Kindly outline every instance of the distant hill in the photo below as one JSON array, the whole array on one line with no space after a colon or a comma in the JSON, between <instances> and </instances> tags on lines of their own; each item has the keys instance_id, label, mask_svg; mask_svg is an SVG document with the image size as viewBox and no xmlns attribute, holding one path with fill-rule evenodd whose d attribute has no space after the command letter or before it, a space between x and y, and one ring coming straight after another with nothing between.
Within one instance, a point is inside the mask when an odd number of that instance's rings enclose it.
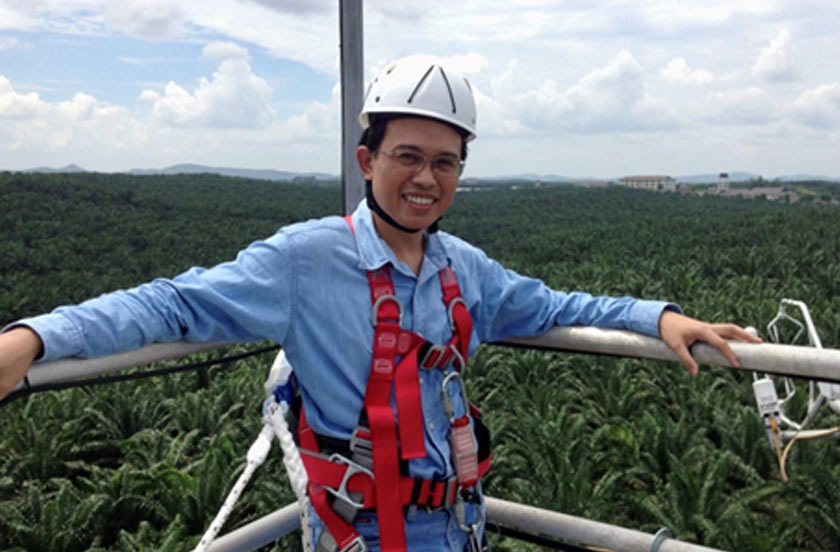
<instances>
[{"instance_id":1,"label":"distant hill","mask_svg":"<svg viewBox=\"0 0 840 552\"><path fill-rule=\"evenodd\" d=\"M274 181L309 180L326 181L335 181L340 179L339 175L320 172L297 172L268 169L249 169L230 167L217 167L194 164L178 164L159 169L133 169L125 173L136 175L144 175L161 174L165 175L210 173L225 176ZM553 174L524 173L502 176L478 177L477 180L488 183L511 181L541 181L547 183L567 183L571 184L598 181L617 181L624 175L606 178L598 177L571 177ZM783 182L806 181L840 182L840 177L832 177L823 175L793 174L764 179L768 181L779 181ZM688 184L708 184L717 182L720 173L708 173L672 177L679 183ZM75 164L70 164L60 168L39 167L21 171L29 173L80 173L89 171ZM760 174L739 171L728 173L730 183L743 182L762 178Z\"/></svg>"},{"instance_id":2,"label":"distant hill","mask_svg":"<svg viewBox=\"0 0 840 552\"><path fill-rule=\"evenodd\" d=\"M811 181L836 182L840 183L840 178L836 177L831 177L823 175L795 174L793 175L788 175L777 177L777 180L788 182L803 181Z\"/></svg>"},{"instance_id":3,"label":"distant hill","mask_svg":"<svg viewBox=\"0 0 840 552\"><path fill-rule=\"evenodd\" d=\"M477 180L485 182L506 181L535 181L565 183L585 182L595 180L601 180L596 178L576 177L569 177L551 174L522 173L518 174L502 176L497 176L477 177Z\"/></svg>"},{"instance_id":4,"label":"distant hill","mask_svg":"<svg viewBox=\"0 0 840 552\"><path fill-rule=\"evenodd\" d=\"M570 177L552 174L523 173L501 177L482 177L478 180L493 182L491 181L517 180L534 181L539 180L543 182L572 183L579 183L597 181L608 181L617 182L621 177L630 175L623 175L608 177ZM720 173L709 173L707 174L701 174L678 176L673 177L677 182L687 184L704 184L717 182ZM760 175L746 172L729 172L729 182L739 182L760 178Z\"/></svg>"},{"instance_id":5,"label":"distant hill","mask_svg":"<svg viewBox=\"0 0 840 552\"><path fill-rule=\"evenodd\" d=\"M269 169L245 169L229 167L216 167L193 164L178 164L160 169L132 169L127 173L138 175L161 174L190 174L207 173L235 177L263 180L289 181L297 178L321 180L336 180L340 178L336 175L317 172L308 173L284 171Z\"/></svg>"},{"instance_id":6,"label":"distant hill","mask_svg":"<svg viewBox=\"0 0 840 552\"><path fill-rule=\"evenodd\" d=\"M44 167L40 167L29 169L21 171L27 173L76 173L89 172L75 164L70 164L66 166L59 168Z\"/></svg>"},{"instance_id":7,"label":"distant hill","mask_svg":"<svg viewBox=\"0 0 840 552\"><path fill-rule=\"evenodd\" d=\"M786 175L763 179L768 182L778 181L783 182L806 181L840 182L840 178L822 175L802 174L795 174L791 175ZM680 183L692 184L715 183L718 179L718 174L697 174L699 175L681 176L674 177ZM745 182L751 180L762 178L762 176L754 173L742 172L730 172L728 178L730 182Z\"/></svg>"}]
</instances>

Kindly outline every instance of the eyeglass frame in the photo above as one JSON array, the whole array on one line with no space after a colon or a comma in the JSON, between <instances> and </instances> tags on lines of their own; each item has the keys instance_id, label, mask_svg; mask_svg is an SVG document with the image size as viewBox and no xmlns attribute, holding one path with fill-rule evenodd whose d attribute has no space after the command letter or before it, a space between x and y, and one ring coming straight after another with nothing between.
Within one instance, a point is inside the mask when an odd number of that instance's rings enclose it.
<instances>
[{"instance_id":1,"label":"eyeglass frame","mask_svg":"<svg viewBox=\"0 0 840 552\"><path fill-rule=\"evenodd\" d=\"M413 170L418 173L424 169L427 163L431 162L431 167L432 171L444 176L455 176L460 177L463 173L465 165L465 161L452 154L441 154L436 156L430 160L426 154L413 148L404 148L401 153L407 153L415 156L419 158L419 164L411 165L405 165L398 160L398 152L395 150L387 150L380 148L374 151L380 152L385 154L404 168ZM444 159L456 161L456 168L453 173L449 173L436 168L436 162L440 159Z\"/></svg>"}]
</instances>

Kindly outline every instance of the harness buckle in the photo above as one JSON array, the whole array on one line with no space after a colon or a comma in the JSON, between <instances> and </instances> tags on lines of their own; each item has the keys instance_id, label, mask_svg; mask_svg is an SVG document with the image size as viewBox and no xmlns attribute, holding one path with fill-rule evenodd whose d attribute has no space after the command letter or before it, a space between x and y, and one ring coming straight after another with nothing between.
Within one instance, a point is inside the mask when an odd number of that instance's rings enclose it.
<instances>
[{"instance_id":1,"label":"harness buckle","mask_svg":"<svg viewBox=\"0 0 840 552\"><path fill-rule=\"evenodd\" d=\"M347 468L337 489L329 487L324 487L326 491L334 496L333 509L343 517L345 513L350 514L352 509L351 522L357 511L364 508L364 496L360 493L348 493L347 488L348 481L355 475L359 473L366 474L373 482L374 476L372 471L338 453L334 453L329 456L329 461L346 465Z\"/></svg>"},{"instance_id":2,"label":"harness buckle","mask_svg":"<svg viewBox=\"0 0 840 552\"><path fill-rule=\"evenodd\" d=\"M373 468L372 442L370 435L370 429L364 427L358 426L354 428L349 441L349 448L351 452L352 460L361 466L370 470ZM366 437L361 436L362 433L366 434Z\"/></svg>"},{"instance_id":3,"label":"harness buckle","mask_svg":"<svg viewBox=\"0 0 840 552\"><path fill-rule=\"evenodd\" d=\"M457 477L458 476L454 475L446 479L445 481L441 480L441 484L445 485L444 493L440 504L436 506L425 505L424 509L427 513L432 514L451 507L454 503L460 488Z\"/></svg>"},{"instance_id":4,"label":"harness buckle","mask_svg":"<svg viewBox=\"0 0 840 552\"><path fill-rule=\"evenodd\" d=\"M358 535L343 547L339 549L339 544L326 527L320 537L315 548L315 552L369 552L369 548L361 535Z\"/></svg>"},{"instance_id":5,"label":"harness buckle","mask_svg":"<svg viewBox=\"0 0 840 552\"><path fill-rule=\"evenodd\" d=\"M354 539L346 546L338 552L369 552L369 549L364 539L361 535L359 535Z\"/></svg>"},{"instance_id":6,"label":"harness buckle","mask_svg":"<svg viewBox=\"0 0 840 552\"><path fill-rule=\"evenodd\" d=\"M385 294L377 298L372 307L372 323L375 328L378 324L378 312L381 305L387 301L393 301L397 306L399 314L398 317L398 325L402 328L403 316L403 306L399 299L395 295L389 294Z\"/></svg>"},{"instance_id":7,"label":"harness buckle","mask_svg":"<svg viewBox=\"0 0 840 552\"><path fill-rule=\"evenodd\" d=\"M430 344L427 349L427 351L420 364L423 368L430 369L443 369L449 360L446 354L448 348L444 345L438 344ZM430 359L434 362L429 363Z\"/></svg>"}]
</instances>

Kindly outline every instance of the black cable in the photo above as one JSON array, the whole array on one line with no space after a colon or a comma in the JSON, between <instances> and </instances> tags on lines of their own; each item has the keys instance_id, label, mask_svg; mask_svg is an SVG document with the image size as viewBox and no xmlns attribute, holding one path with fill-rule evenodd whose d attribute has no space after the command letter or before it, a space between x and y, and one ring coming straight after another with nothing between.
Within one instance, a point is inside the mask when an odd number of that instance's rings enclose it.
<instances>
[{"instance_id":1,"label":"black cable","mask_svg":"<svg viewBox=\"0 0 840 552\"><path fill-rule=\"evenodd\" d=\"M255 350L215 359L178 366L163 368L155 370L110 376L106 376L38 385L31 385L27 376L25 380L25 387L11 393L0 401L0 409L15 400L39 392L114 383L164 375L205 368L216 365L226 364L280 349L279 344Z\"/></svg>"},{"instance_id":2,"label":"black cable","mask_svg":"<svg viewBox=\"0 0 840 552\"><path fill-rule=\"evenodd\" d=\"M487 522L485 531L489 533L494 533L539 545L545 547L557 550L562 550L568 552L592 552L591 548L585 548L563 542L547 537L533 534L496 524Z\"/></svg>"}]
</instances>

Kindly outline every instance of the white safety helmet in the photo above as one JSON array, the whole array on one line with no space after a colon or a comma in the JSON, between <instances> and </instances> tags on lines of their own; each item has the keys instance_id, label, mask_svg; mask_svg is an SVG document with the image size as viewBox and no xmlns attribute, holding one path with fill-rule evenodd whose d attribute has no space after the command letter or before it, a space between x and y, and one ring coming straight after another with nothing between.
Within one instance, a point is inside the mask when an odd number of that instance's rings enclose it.
<instances>
[{"instance_id":1,"label":"white safety helmet","mask_svg":"<svg viewBox=\"0 0 840 552\"><path fill-rule=\"evenodd\" d=\"M427 117L445 122L465 131L465 140L470 141L476 137L476 108L471 86L465 77L458 72L444 65L440 58L424 55L418 55L403 58L392 63L369 84L362 110L358 120L364 129L370 127L370 114L403 114Z\"/></svg>"}]
</instances>

